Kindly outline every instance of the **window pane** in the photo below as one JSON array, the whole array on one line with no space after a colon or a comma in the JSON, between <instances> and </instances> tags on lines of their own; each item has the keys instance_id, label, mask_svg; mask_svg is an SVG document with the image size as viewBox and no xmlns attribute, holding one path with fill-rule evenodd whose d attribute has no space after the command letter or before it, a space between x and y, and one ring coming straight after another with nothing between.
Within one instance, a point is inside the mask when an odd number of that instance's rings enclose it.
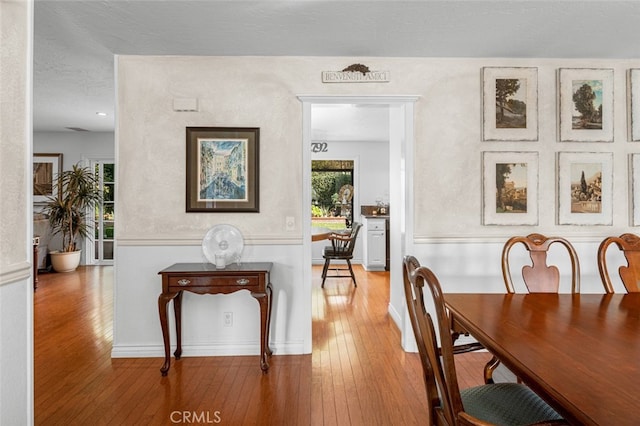
<instances>
[{"instance_id":1,"label":"window pane","mask_svg":"<svg viewBox=\"0 0 640 426\"><path fill-rule=\"evenodd\" d=\"M114 184L112 183L107 184L105 183L103 187L103 200L106 202L114 201L114 193L115 195L114 188Z\"/></svg>"},{"instance_id":2,"label":"window pane","mask_svg":"<svg viewBox=\"0 0 640 426\"><path fill-rule=\"evenodd\" d=\"M111 241L105 241L103 244L103 251L104 249L103 255L103 259L110 260L114 259L113 254L113 242Z\"/></svg>"},{"instance_id":3,"label":"window pane","mask_svg":"<svg viewBox=\"0 0 640 426\"><path fill-rule=\"evenodd\" d=\"M114 222L112 221L106 221L103 223L104 227L104 231L103 238L106 239L113 239L114 235Z\"/></svg>"},{"instance_id":4,"label":"window pane","mask_svg":"<svg viewBox=\"0 0 640 426\"><path fill-rule=\"evenodd\" d=\"M103 207L103 219L105 220L109 220L113 221L114 219L114 204L112 203L110 204L105 204Z\"/></svg>"},{"instance_id":5,"label":"window pane","mask_svg":"<svg viewBox=\"0 0 640 426\"><path fill-rule=\"evenodd\" d=\"M115 182L114 173L115 165L112 163L108 163L110 164L105 164L103 165L104 171L103 181L106 182Z\"/></svg>"},{"instance_id":6,"label":"window pane","mask_svg":"<svg viewBox=\"0 0 640 426\"><path fill-rule=\"evenodd\" d=\"M312 226L320 221L333 223L338 222L340 226L350 226L353 213L353 161L347 160L313 160L311 177L312 191Z\"/></svg>"}]
</instances>

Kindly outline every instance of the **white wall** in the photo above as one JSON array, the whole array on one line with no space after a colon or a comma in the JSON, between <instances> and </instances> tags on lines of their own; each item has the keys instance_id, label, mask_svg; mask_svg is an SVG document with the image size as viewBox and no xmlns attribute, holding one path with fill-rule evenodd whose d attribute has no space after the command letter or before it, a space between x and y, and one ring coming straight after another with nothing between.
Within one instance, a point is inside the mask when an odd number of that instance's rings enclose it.
<instances>
[{"instance_id":1,"label":"white wall","mask_svg":"<svg viewBox=\"0 0 640 426\"><path fill-rule=\"evenodd\" d=\"M581 245L584 268L592 280L595 248L603 236L635 230L629 226L627 156L639 146L626 140L625 70L640 65L638 61L535 59L325 58L294 57L148 57L122 56L117 58L118 92L117 152L119 189L117 196L119 227L116 236L118 240L114 353L145 343L160 345L158 315L150 310L140 319L139 304L157 298L160 283L157 272L174 260L200 261L199 244L208 227L218 223L229 223L238 227L245 237L252 260L284 259L275 267L289 272L276 274L292 282L274 282L274 287L285 286L286 302L302 308L296 311L276 309L273 328L289 330L275 348L277 353L302 345L310 349L310 337L303 327L292 329L290 324L310 324L309 283L302 282L299 263L303 260L301 222L308 220L306 206L301 206L302 134L302 107L295 96L303 94L334 95L416 95L421 97L415 105L414 150L406 155L414 168L412 201L415 209L406 219L410 249L439 275L449 291L496 289L501 285L497 249L510 235L534 232L561 234ZM260 213L185 213L185 126L260 126ZM562 68L613 68L615 72L615 143L559 143L556 137L556 70ZM614 153L614 210L612 226L556 226L555 156L558 151L598 151ZM539 226L482 226L481 221L481 153L485 151L539 151ZM481 137L481 70L483 66L538 67L539 142L482 142ZM356 61L375 69L390 70L391 82L380 84L322 84L320 77L322 70L338 70ZM225 351L243 350L209 333L208 325L191 332L198 334L192 345L210 348L227 345ZM173 98L198 98L199 111L186 113L172 111ZM237 304L235 317L253 315L251 304ZM149 256L157 247L172 254L159 263ZM294 216L297 229L285 232L285 216ZM402 297L393 297L391 309L402 313ZM251 341L251 330L239 330L236 339ZM583 286L585 290L598 288L593 281ZM121 331L136 324L135 330L121 335ZM284 303L276 296L275 305Z\"/></svg>"},{"instance_id":2,"label":"white wall","mask_svg":"<svg viewBox=\"0 0 640 426\"><path fill-rule=\"evenodd\" d=\"M33 425L33 298L32 264L31 185L32 174L31 159L32 96L33 26L33 1L0 1L0 65L0 130L0 230L0 425Z\"/></svg>"},{"instance_id":3,"label":"white wall","mask_svg":"<svg viewBox=\"0 0 640 426\"><path fill-rule=\"evenodd\" d=\"M67 131L63 132L33 132L33 153L63 153L63 170L70 170L74 164L90 158L115 159L115 136L113 132L83 132Z\"/></svg>"}]
</instances>

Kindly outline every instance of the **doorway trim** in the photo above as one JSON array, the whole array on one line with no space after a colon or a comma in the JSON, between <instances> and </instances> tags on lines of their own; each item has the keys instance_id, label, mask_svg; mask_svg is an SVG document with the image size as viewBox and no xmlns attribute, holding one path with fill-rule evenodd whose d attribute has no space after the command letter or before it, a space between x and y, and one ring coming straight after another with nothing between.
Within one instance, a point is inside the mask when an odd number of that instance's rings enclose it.
<instances>
[{"instance_id":1,"label":"doorway trim","mask_svg":"<svg viewBox=\"0 0 640 426\"><path fill-rule=\"evenodd\" d=\"M311 220L305 220L311 218L311 122L312 104L379 104L389 106L390 122L390 140L389 144L390 164L390 186L399 190L390 192L390 230L391 234L390 249L392 254L390 264L390 299L388 312L400 330L403 348L406 334L412 332L407 326L402 278L402 257L413 250L413 169L412 155L414 147L414 104L421 97L413 95L366 95L362 96L320 95L299 95L298 99L302 102L303 114L302 197L303 269L303 298L306 302L307 322L305 333L304 352L312 353L312 298L311 293L312 271L311 246Z\"/></svg>"}]
</instances>

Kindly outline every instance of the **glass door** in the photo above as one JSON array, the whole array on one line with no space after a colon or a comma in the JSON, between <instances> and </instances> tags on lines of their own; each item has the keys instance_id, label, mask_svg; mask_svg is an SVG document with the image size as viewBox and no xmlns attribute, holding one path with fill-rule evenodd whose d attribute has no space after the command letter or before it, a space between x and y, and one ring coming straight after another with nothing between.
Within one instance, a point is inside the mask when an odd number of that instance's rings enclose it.
<instances>
[{"instance_id":1,"label":"glass door","mask_svg":"<svg viewBox=\"0 0 640 426\"><path fill-rule=\"evenodd\" d=\"M94 240L92 245L93 249L93 264L113 264L114 256L115 208L115 163L111 160L97 160L93 162L93 169L99 181L100 187L103 188L103 200L95 206L94 225Z\"/></svg>"}]
</instances>

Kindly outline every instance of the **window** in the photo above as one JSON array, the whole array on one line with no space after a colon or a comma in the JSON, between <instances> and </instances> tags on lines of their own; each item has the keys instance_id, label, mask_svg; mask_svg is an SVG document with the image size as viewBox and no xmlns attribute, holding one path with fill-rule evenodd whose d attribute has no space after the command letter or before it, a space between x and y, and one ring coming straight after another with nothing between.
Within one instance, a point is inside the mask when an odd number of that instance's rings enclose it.
<instances>
[{"instance_id":1,"label":"window","mask_svg":"<svg viewBox=\"0 0 640 426\"><path fill-rule=\"evenodd\" d=\"M93 168L95 173L98 178L100 186L103 190L103 198L101 202L95 206L94 225L95 231L93 245L93 262L97 264L109 264L113 262L114 258L115 208L115 164L109 160L98 160L93 162Z\"/></svg>"},{"instance_id":2,"label":"window","mask_svg":"<svg viewBox=\"0 0 640 426\"><path fill-rule=\"evenodd\" d=\"M340 229L345 227L350 227L353 219L353 196L354 192L353 183L353 176L354 162L347 160L313 160L311 177L312 187L312 226L333 229Z\"/></svg>"}]
</instances>

